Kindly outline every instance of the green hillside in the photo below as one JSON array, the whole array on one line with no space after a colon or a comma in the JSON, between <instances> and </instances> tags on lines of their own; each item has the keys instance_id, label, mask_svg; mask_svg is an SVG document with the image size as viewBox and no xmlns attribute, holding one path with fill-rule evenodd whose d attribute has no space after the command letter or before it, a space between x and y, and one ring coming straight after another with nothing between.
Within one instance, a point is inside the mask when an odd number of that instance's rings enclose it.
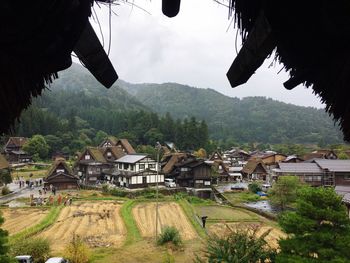
<instances>
[{"instance_id":1,"label":"green hillside","mask_svg":"<svg viewBox=\"0 0 350 263\"><path fill-rule=\"evenodd\" d=\"M164 114L168 112L176 118L183 118L191 116L205 120L208 124L210 136L214 139L231 139L238 142L290 143L317 143L321 142L332 143L337 143L342 142L342 135L329 116L323 110L310 107L303 107L284 103L262 97L249 97L241 99L228 97L212 89L200 89L175 83L155 84L131 84L120 81L118 85L133 95L141 102L159 114Z\"/></svg>"}]
</instances>

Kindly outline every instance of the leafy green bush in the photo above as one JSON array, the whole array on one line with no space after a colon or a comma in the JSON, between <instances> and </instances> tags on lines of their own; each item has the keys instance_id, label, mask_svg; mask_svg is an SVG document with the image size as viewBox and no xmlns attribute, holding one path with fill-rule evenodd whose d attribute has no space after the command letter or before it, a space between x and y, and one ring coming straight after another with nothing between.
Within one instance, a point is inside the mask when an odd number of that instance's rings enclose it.
<instances>
[{"instance_id":1,"label":"leafy green bush","mask_svg":"<svg viewBox=\"0 0 350 263\"><path fill-rule=\"evenodd\" d=\"M162 230L161 233L158 238L157 243L159 245L163 245L167 243L171 242L176 246L178 246L182 244L182 240L178 230L174 227L169 226L165 226Z\"/></svg>"},{"instance_id":2,"label":"leafy green bush","mask_svg":"<svg viewBox=\"0 0 350 263\"><path fill-rule=\"evenodd\" d=\"M255 182L252 183L248 185L248 189L253 193L258 193L256 192L262 191L260 184L259 184Z\"/></svg>"},{"instance_id":3,"label":"leafy green bush","mask_svg":"<svg viewBox=\"0 0 350 263\"><path fill-rule=\"evenodd\" d=\"M10 193L11 193L11 192L8 186L4 186L1 191L1 192L2 195L6 195Z\"/></svg>"},{"instance_id":4,"label":"leafy green bush","mask_svg":"<svg viewBox=\"0 0 350 263\"><path fill-rule=\"evenodd\" d=\"M211 203L211 200L205 199L200 198L196 196L187 196L186 198L189 203L194 204L207 204Z\"/></svg>"},{"instance_id":5,"label":"leafy green bush","mask_svg":"<svg viewBox=\"0 0 350 263\"><path fill-rule=\"evenodd\" d=\"M175 193L173 196L176 201L177 199L177 201L188 197L188 194L184 192L178 192L180 193Z\"/></svg>"},{"instance_id":6,"label":"leafy green bush","mask_svg":"<svg viewBox=\"0 0 350 263\"><path fill-rule=\"evenodd\" d=\"M65 247L64 254L67 259L72 263L85 263L89 262L89 260L90 252L88 247L79 236L74 235L72 239L69 244Z\"/></svg>"},{"instance_id":7,"label":"leafy green bush","mask_svg":"<svg viewBox=\"0 0 350 263\"><path fill-rule=\"evenodd\" d=\"M270 247L268 243L265 241L265 237L269 234L270 230L267 231L260 235L258 233L259 229L258 226L251 226L243 229L230 229L230 232L226 236L220 237L222 236L211 235L208 240L204 253L202 257L197 256L196 263L213 262L251 263L252 262L275 262L276 251Z\"/></svg>"},{"instance_id":8,"label":"leafy green bush","mask_svg":"<svg viewBox=\"0 0 350 263\"><path fill-rule=\"evenodd\" d=\"M18 241L11 246L11 254L12 256L23 255L31 255L33 258L35 263L43 263L49 258L50 254L50 244L48 240L43 238L27 238Z\"/></svg>"}]
</instances>

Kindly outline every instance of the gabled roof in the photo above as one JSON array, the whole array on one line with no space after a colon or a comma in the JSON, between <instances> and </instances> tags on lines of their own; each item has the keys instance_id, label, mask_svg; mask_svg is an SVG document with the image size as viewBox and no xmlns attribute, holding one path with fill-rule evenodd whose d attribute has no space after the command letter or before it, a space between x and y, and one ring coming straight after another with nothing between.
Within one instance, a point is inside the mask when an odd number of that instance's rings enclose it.
<instances>
[{"instance_id":1,"label":"gabled roof","mask_svg":"<svg viewBox=\"0 0 350 263\"><path fill-rule=\"evenodd\" d=\"M130 154L126 155L122 157L115 161L117 163L129 163L133 164L140 161L141 160L147 157L149 155L145 154Z\"/></svg>"},{"instance_id":2,"label":"gabled roof","mask_svg":"<svg viewBox=\"0 0 350 263\"><path fill-rule=\"evenodd\" d=\"M5 146L5 148L6 148L8 144L13 144L18 147L22 147L28 140L28 138L24 137L10 137L8 141Z\"/></svg>"},{"instance_id":3,"label":"gabled roof","mask_svg":"<svg viewBox=\"0 0 350 263\"><path fill-rule=\"evenodd\" d=\"M300 162L304 161L303 159L295 155L291 155L287 156L285 160L281 161L284 162L289 162L295 160L300 161Z\"/></svg>"},{"instance_id":4,"label":"gabled roof","mask_svg":"<svg viewBox=\"0 0 350 263\"><path fill-rule=\"evenodd\" d=\"M218 159L223 160L223 158L219 152L218 151L214 151L210 157L209 160L211 160Z\"/></svg>"},{"instance_id":5,"label":"gabled roof","mask_svg":"<svg viewBox=\"0 0 350 263\"><path fill-rule=\"evenodd\" d=\"M267 173L267 170L265 165L261 159L252 159L248 160L247 164L243 167L242 172L248 174L252 174L256 169L259 165L264 171L265 169L265 173Z\"/></svg>"},{"instance_id":6,"label":"gabled roof","mask_svg":"<svg viewBox=\"0 0 350 263\"><path fill-rule=\"evenodd\" d=\"M179 162L180 160L185 158L189 156L188 155L187 153L176 152L178 153L172 153L169 155L170 157L171 158L167 157L168 160L164 167L162 169L165 174L170 173L173 169L175 164Z\"/></svg>"},{"instance_id":7,"label":"gabled roof","mask_svg":"<svg viewBox=\"0 0 350 263\"><path fill-rule=\"evenodd\" d=\"M73 173L71 168L69 167L64 158L57 158L53 163L49 170L48 170L46 178L50 177L50 176L54 175L56 170L59 165L63 165L64 167L71 176Z\"/></svg>"},{"instance_id":8,"label":"gabled roof","mask_svg":"<svg viewBox=\"0 0 350 263\"><path fill-rule=\"evenodd\" d=\"M109 136L103 140L100 144L99 147L103 147L103 146L107 141L111 143L112 146L116 146L116 145L118 141L119 140L115 137L113 136Z\"/></svg>"},{"instance_id":9,"label":"gabled roof","mask_svg":"<svg viewBox=\"0 0 350 263\"><path fill-rule=\"evenodd\" d=\"M135 154L136 152L132 146L127 139L119 139L116 145L120 144L125 150L127 153L128 154Z\"/></svg>"},{"instance_id":10,"label":"gabled roof","mask_svg":"<svg viewBox=\"0 0 350 263\"><path fill-rule=\"evenodd\" d=\"M5 169L9 168L9 164L5 157L1 154L0 155L0 169Z\"/></svg>"},{"instance_id":11,"label":"gabled roof","mask_svg":"<svg viewBox=\"0 0 350 263\"><path fill-rule=\"evenodd\" d=\"M322 159L318 159L314 161L319 167L325 170L332 172L350 172L350 160L338 160Z\"/></svg>"},{"instance_id":12,"label":"gabled roof","mask_svg":"<svg viewBox=\"0 0 350 263\"><path fill-rule=\"evenodd\" d=\"M101 148L99 149L103 152L103 156L107 151L113 152L111 153L116 157L114 158L118 159L126 155L126 154L120 147L116 146L114 146L110 147Z\"/></svg>"}]
</instances>

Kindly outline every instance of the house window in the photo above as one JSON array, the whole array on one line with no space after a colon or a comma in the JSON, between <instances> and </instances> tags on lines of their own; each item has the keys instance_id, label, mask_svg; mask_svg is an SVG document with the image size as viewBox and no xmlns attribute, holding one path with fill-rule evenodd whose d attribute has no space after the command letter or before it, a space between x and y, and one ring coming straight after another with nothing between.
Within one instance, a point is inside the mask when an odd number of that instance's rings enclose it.
<instances>
[{"instance_id":1,"label":"house window","mask_svg":"<svg viewBox=\"0 0 350 263\"><path fill-rule=\"evenodd\" d=\"M154 164L149 164L148 167L151 168L155 168L157 166Z\"/></svg>"},{"instance_id":2,"label":"house window","mask_svg":"<svg viewBox=\"0 0 350 263\"><path fill-rule=\"evenodd\" d=\"M122 170L122 164L120 162L118 166L120 170L121 168Z\"/></svg>"},{"instance_id":3,"label":"house window","mask_svg":"<svg viewBox=\"0 0 350 263\"><path fill-rule=\"evenodd\" d=\"M350 175L344 175L344 180L350 180Z\"/></svg>"},{"instance_id":4,"label":"house window","mask_svg":"<svg viewBox=\"0 0 350 263\"><path fill-rule=\"evenodd\" d=\"M60 173L60 172L64 173L64 169L58 169L57 168L56 173Z\"/></svg>"},{"instance_id":5,"label":"house window","mask_svg":"<svg viewBox=\"0 0 350 263\"><path fill-rule=\"evenodd\" d=\"M112 156L111 152L107 152L107 157L111 157Z\"/></svg>"},{"instance_id":6,"label":"house window","mask_svg":"<svg viewBox=\"0 0 350 263\"><path fill-rule=\"evenodd\" d=\"M129 164L124 163L124 170L130 169L129 168Z\"/></svg>"},{"instance_id":7,"label":"house window","mask_svg":"<svg viewBox=\"0 0 350 263\"><path fill-rule=\"evenodd\" d=\"M203 180L196 180L195 183L199 184L203 184Z\"/></svg>"},{"instance_id":8,"label":"house window","mask_svg":"<svg viewBox=\"0 0 350 263\"><path fill-rule=\"evenodd\" d=\"M190 170L190 169L186 167L182 167L180 170L181 172L185 172Z\"/></svg>"},{"instance_id":9,"label":"house window","mask_svg":"<svg viewBox=\"0 0 350 263\"><path fill-rule=\"evenodd\" d=\"M210 181L206 181L205 180L204 185L208 186L212 184L211 183Z\"/></svg>"},{"instance_id":10,"label":"house window","mask_svg":"<svg viewBox=\"0 0 350 263\"><path fill-rule=\"evenodd\" d=\"M145 168L145 164L139 164L139 168L140 170L144 170Z\"/></svg>"},{"instance_id":11,"label":"house window","mask_svg":"<svg viewBox=\"0 0 350 263\"><path fill-rule=\"evenodd\" d=\"M134 165L130 165L130 170L133 171L134 171Z\"/></svg>"},{"instance_id":12,"label":"house window","mask_svg":"<svg viewBox=\"0 0 350 263\"><path fill-rule=\"evenodd\" d=\"M86 154L88 155L85 155L85 160L90 160L91 159L90 155Z\"/></svg>"}]
</instances>

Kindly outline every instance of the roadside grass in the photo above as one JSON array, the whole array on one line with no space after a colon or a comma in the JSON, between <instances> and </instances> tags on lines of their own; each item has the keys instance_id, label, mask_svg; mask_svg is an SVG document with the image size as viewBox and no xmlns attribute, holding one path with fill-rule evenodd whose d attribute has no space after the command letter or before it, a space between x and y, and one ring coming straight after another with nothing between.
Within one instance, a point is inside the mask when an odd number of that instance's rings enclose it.
<instances>
[{"instance_id":1,"label":"roadside grass","mask_svg":"<svg viewBox=\"0 0 350 263\"><path fill-rule=\"evenodd\" d=\"M12 236L9 237L9 243L12 244L19 240L27 238L32 236L38 233L55 223L63 207L64 206L53 206L55 207L51 207L50 211L42 221L36 225L33 226Z\"/></svg>"}]
</instances>

